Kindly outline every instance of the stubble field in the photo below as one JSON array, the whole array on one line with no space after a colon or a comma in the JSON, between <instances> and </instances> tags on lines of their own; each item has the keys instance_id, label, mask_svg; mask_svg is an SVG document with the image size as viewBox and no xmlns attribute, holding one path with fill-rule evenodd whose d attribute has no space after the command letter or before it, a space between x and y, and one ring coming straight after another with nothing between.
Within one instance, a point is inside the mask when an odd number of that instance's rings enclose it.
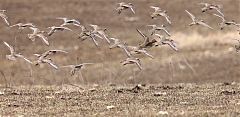
<instances>
[{"instance_id":1,"label":"stubble field","mask_svg":"<svg viewBox=\"0 0 240 117\"><path fill-rule=\"evenodd\" d=\"M75 76L71 76L68 69L64 69L54 70L50 67L46 65L38 66L27 65L24 61L10 61L5 59L5 55L9 53L8 49L2 44L0 44L0 70L1 74L0 79L1 88L0 101L1 115L19 116L24 115L28 116L39 115L46 116L51 115L60 116L60 115L71 116L178 116L239 116L239 90L240 63L239 54L235 53L234 46L238 42L232 40L240 37L233 27L229 27L221 32L217 24L220 20L209 13L201 13L197 0L163 0L159 1L153 0L124 1L133 3L137 13L134 15L127 11L119 15L115 12L116 3L121 1L113 0L54 0L48 1L36 0L32 1L26 0L9 0L5 1L1 1L0 8L6 9L9 17L10 23L13 24L20 22L32 22L43 30L52 25L60 25L62 22L54 18L59 17L66 17L75 18L88 27L88 24L97 24L108 29L108 34L112 37L120 38L131 45L137 45L141 41L141 36L137 33L136 28L141 29L144 33L149 34L147 24L156 24L160 25L167 22L161 19L152 20L150 17L152 10L149 6L158 6L167 10L173 24L168 26L173 39L177 41L180 51L175 52L166 46L151 49L150 52L155 58L151 59L141 55L137 57L141 59L144 69L140 72L136 66L122 66L119 62L125 59L125 55L119 50L109 50L108 45L104 42L100 42L100 48L95 47L90 41L81 42L76 35L70 32L65 32L57 33L48 39L51 45L47 47L40 41L32 42L26 37L30 30L19 31L15 28L6 27L5 23L0 23L0 41L6 41L15 46L16 50L21 52L32 60L37 59L31 54L44 52L49 49L62 49L70 52L66 55L62 54L58 55L53 58L59 66L84 62L92 62L96 64L87 67ZM222 4L224 13L228 19L233 19L240 22L240 0L205 0L208 2ZM188 16L183 10L187 9L203 19L215 29L213 31L203 27L187 27L188 23L191 21ZM138 84L147 84L142 89L134 88ZM77 32L81 32L81 30L75 27L71 27Z\"/></svg>"}]
</instances>

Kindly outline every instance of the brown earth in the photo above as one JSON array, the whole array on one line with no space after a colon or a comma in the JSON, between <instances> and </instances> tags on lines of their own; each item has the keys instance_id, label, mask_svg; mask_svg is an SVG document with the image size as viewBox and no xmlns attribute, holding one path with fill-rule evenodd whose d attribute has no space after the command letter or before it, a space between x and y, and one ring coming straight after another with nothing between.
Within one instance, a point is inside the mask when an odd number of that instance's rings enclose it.
<instances>
[{"instance_id":1,"label":"brown earth","mask_svg":"<svg viewBox=\"0 0 240 117\"><path fill-rule=\"evenodd\" d=\"M235 117L240 116L240 83L227 83L209 84L209 83L200 85L198 84L191 84L185 83L183 84L165 84L141 86L128 85L124 86L116 86L112 84L109 86L73 86L69 85L41 87L43 86L25 87L13 87L10 89L5 88L1 89L0 101L1 111L1 115L6 116L94 116L103 117L107 116L138 117L162 116L181 117L195 117L199 116L204 117Z\"/></svg>"}]
</instances>

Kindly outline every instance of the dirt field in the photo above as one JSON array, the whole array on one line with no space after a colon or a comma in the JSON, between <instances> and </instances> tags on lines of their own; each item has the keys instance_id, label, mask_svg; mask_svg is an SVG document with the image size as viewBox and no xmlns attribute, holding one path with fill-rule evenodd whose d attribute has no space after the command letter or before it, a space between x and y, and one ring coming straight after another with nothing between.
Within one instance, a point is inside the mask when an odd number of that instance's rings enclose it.
<instances>
[{"instance_id":1,"label":"dirt field","mask_svg":"<svg viewBox=\"0 0 240 117\"><path fill-rule=\"evenodd\" d=\"M10 89L1 89L0 101L1 111L1 115L8 116L75 116L98 116L102 117L107 116L137 117L156 116L195 117L197 116L206 117L235 117L240 116L240 84L236 83L203 84L201 85L184 83L186 84L169 84L138 86L131 85L121 86L111 84L111 86L73 86L69 85L41 87L43 86L25 87L14 87Z\"/></svg>"},{"instance_id":2,"label":"dirt field","mask_svg":"<svg viewBox=\"0 0 240 117\"><path fill-rule=\"evenodd\" d=\"M125 11L119 16L114 9L120 0L26 0L1 0L0 9L6 9L11 24L22 22L32 22L42 30L48 30L47 27L61 24L61 21L56 19L56 17L66 17L78 19L84 25L89 28L89 24L95 24L108 29L107 34L111 37L119 38L125 41L130 45L136 45L142 40L136 29L136 27L150 37L147 25L152 24L166 24L165 20L161 19L151 19L150 14L153 10L149 6L159 6L163 9L167 10L173 24L167 26L172 35L171 38L175 40L179 48L179 52L175 52L168 47L163 46L150 49L149 52L154 56L154 60L141 55L136 56L141 59L143 67L141 71L134 65L126 66L122 66L119 62L127 57L120 50L116 49L110 50L107 44L99 39L100 47L96 47L89 41L79 41L76 34L82 31L76 27L70 27L75 33L69 32L57 33L49 38L50 46L48 47L38 40L31 42L26 35L32 31L28 30L20 31L16 28L9 28L0 20L0 115L11 116L92 116L174 116L182 117L189 116L210 116L223 117L228 116L235 117L240 116L239 98L240 94L239 83L240 79L240 55L236 52L234 47L237 43L236 39L240 37L235 28L231 27L221 30L218 28L219 19L211 15L214 12L202 13L198 4L200 0L122 0L126 2L132 2L136 11L135 16L130 12ZM2 43L3 40L13 45L16 50L26 56L31 60L35 60L34 53L41 53L50 49L62 49L70 52L66 55L62 54L54 56L52 59L60 66L71 64L86 62L92 62L96 64L90 65L74 76L70 76L69 69L63 69L55 70L47 65L36 66L32 65L27 65L23 60L13 61L7 60L5 56L9 54L9 50ZM240 0L204 0L204 1L223 5L223 12L228 20L234 20L240 23ZM205 20L215 30L210 30L203 27L187 27L191 20L184 11L186 9L190 11L197 16ZM134 88L137 84L147 84L142 88Z\"/></svg>"}]
</instances>

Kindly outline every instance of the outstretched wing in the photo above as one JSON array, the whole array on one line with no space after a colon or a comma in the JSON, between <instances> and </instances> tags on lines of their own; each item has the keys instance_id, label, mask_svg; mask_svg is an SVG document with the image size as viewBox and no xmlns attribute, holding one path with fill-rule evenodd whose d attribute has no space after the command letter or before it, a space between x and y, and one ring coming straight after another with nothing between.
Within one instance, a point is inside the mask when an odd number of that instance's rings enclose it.
<instances>
[{"instance_id":1,"label":"outstretched wing","mask_svg":"<svg viewBox=\"0 0 240 117\"><path fill-rule=\"evenodd\" d=\"M187 12L193 21L197 20L196 19L196 17L187 10L184 11Z\"/></svg>"},{"instance_id":2,"label":"outstretched wing","mask_svg":"<svg viewBox=\"0 0 240 117\"><path fill-rule=\"evenodd\" d=\"M2 17L2 18L9 27L10 23L8 21L8 16L7 18L6 14L2 13L0 13L0 17Z\"/></svg>"},{"instance_id":3,"label":"outstretched wing","mask_svg":"<svg viewBox=\"0 0 240 117\"><path fill-rule=\"evenodd\" d=\"M44 59L44 62L48 63L49 65L56 69L58 69L58 66L51 61L52 60Z\"/></svg>"},{"instance_id":4,"label":"outstretched wing","mask_svg":"<svg viewBox=\"0 0 240 117\"><path fill-rule=\"evenodd\" d=\"M135 12L133 8L131 7L129 7L133 14L135 14Z\"/></svg>"},{"instance_id":5,"label":"outstretched wing","mask_svg":"<svg viewBox=\"0 0 240 117\"><path fill-rule=\"evenodd\" d=\"M48 36L51 36L54 32L55 34L56 29L54 28L49 27L52 29L48 32Z\"/></svg>"},{"instance_id":6,"label":"outstretched wing","mask_svg":"<svg viewBox=\"0 0 240 117\"><path fill-rule=\"evenodd\" d=\"M27 62L31 64L33 64L31 61L22 55L18 54L15 54L15 56L16 56L23 59Z\"/></svg>"},{"instance_id":7,"label":"outstretched wing","mask_svg":"<svg viewBox=\"0 0 240 117\"><path fill-rule=\"evenodd\" d=\"M50 45L48 41L48 38L42 34L37 34L37 36L41 38L44 43L48 46Z\"/></svg>"},{"instance_id":8,"label":"outstretched wing","mask_svg":"<svg viewBox=\"0 0 240 117\"><path fill-rule=\"evenodd\" d=\"M207 24L201 21L202 22L197 22L201 25L207 27L211 29L214 29Z\"/></svg>"},{"instance_id":9,"label":"outstretched wing","mask_svg":"<svg viewBox=\"0 0 240 117\"><path fill-rule=\"evenodd\" d=\"M216 14L212 14L222 19L223 23L225 20L224 16L223 16Z\"/></svg>"},{"instance_id":10,"label":"outstretched wing","mask_svg":"<svg viewBox=\"0 0 240 117\"><path fill-rule=\"evenodd\" d=\"M14 51L13 47L6 42L4 41L3 43L8 47L12 55L14 52Z\"/></svg>"}]
</instances>

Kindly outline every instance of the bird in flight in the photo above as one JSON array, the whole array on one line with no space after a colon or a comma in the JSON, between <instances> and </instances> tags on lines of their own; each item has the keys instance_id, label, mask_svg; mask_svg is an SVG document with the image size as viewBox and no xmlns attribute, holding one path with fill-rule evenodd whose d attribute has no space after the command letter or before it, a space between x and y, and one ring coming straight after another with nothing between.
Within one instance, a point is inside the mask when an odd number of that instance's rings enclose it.
<instances>
[{"instance_id":1,"label":"bird in flight","mask_svg":"<svg viewBox=\"0 0 240 117\"><path fill-rule=\"evenodd\" d=\"M37 27L32 23L24 23L26 24L22 23L18 23L10 26L11 27L16 27L16 25L19 29L23 30L22 29L33 27Z\"/></svg>"},{"instance_id":2,"label":"bird in flight","mask_svg":"<svg viewBox=\"0 0 240 117\"><path fill-rule=\"evenodd\" d=\"M92 40L96 46L100 46L99 45L96 39L95 38L97 34L95 34L91 31L86 28L85 26L81 25L80 24L81 30L82 30L80 34L78 34L78 38L81 39L83 40L81 41L83 41L89 38L92 39ZM100 38L102 37L98 35Z\"/></svg>"},{"instance_id":3,"label":"bird in flight","mask_svg":"<svg viewBox=\"0 0 240 117\"><path fill-rule=\"evenodd\" d=\"M211 29L213 29L213 28L209 26L209 25L204 22L204 20L200 19L198 19L191 13L187 10L184 11L189 15L192 20L192 23L189 24L189 26L196 25L201 25Z\"/></svg>"},{"instance_id":4,"label":"bird in flight","mask_svg":"<svg viewBox=\"0 0 240 117\"><path fill-rule=\"evenodd\" d=\"M224 28L224 27L228 26L233 25L238 27L239 23L238 25L234 20L230 21L227 21L224 16L216 14L213 14L213 15L218 17L221 18L222 22L219 23L220 29L223 30Z\"/></svg>"},{"instance_id":5,"label":"bird in flight","mask_svg":"<svg viewBox=\"0 0 240 117\"><path fill-rule=\"evenodd\" d=\"M75 73L83 68L87 65L90 65L95 63L80 63L82 64L72 65L60 66L63 68L71 68L71 76L75 75Z\"/></svg>"},{"instance_id":6,"label":"bird in flight","mask_svg":"<svg viewBox=\"0 0 240 117\"><path fill-rule=\"evenodd\" d=\"M121 2L117 4L120 5L115 9L118 11L118 15L119 13L120 15L123 10L130 9L133 14L135 14L135 12L133 8L133 4L131 3L130 3Z\"/></svg>"},{"instance_id":7,"label":"bird in flight","mask_svg":"<svg viewBox=\"0 0 240 117\"><path fill-rule=\"evenodd\" d=\"M79 21L75 19L71 19L63 17L59 17L55 19L60 19L64 21L64 23L59 26L64 26L71 25L80 26L81 25Z\"/></svg>"},{"instance_id":8,"label":"bird in flight","mask_svg":"<svg viewBox=\"0 0 240 117\"><path fill-rule=\"evenodd\" d=\"M141 71L143 69L141 65L141 62L139 58L130 57L120 62L121 64L125 66L125 65L132 64L136 64Z\"/></svg>"},{"instance_id":9,"label":"bird in flight","mask_svg":"<svg viewBox=\"0 0 240 117\"><path fill-rule=\"evenodd\" d=\"M102 28L97 25L90 24L90 25L93 29L93 31L91 31L94 35L102 39L103 38L108 42L106 43L110 44L110 41L107 36L105 32L107 29L106 28Z\"/></svg>"},{"instance_id":10,"label":"bird in flight","mask_svg":"<svg viewBox=\"0 0 240 117\"><path fill-rule=\"evenodd\" d=\"M53 62L51 58L48 57L51 55L53 55L57 53L68 53L68 52L61 50L49 50L41 54L34 54L38 59L34 62L34 66L35 64L36 66L43 63L46 63L53 67L53 68L58 69L58 66Z\"/></svg>"},{"instance_id":11,"label":"bird in flight","mask_svg":"<svg viewBox=\"0 0 240 117\"><path fill-rule=\"evenodd\" d=\"M32 40L33 41L35 41L36 37L37 38L41 39L48 47L50 45L48 41L48 38L44 35L45 31L41 31L41 30L35 27L31 27L29 28L34 31L33 32L32 34L28 34L28 38Z\"/></svg>"},{"instance_id":12,"label":"bird in flight","mask_svg":"<svg viewBox=\"0 0 240 117\"><path fill-rule=\"evenodd\" d=\"M164 31L168 36L172 36L171 35L168 30L167 30L165 25L158 26L156 25L146 25L153 28L150 30L151 35L155 34L157 30L158 31Z\"/></svg>"},{"instance_id":13,"label":"bird in flight","mask_svg":"<svg viewBox=\"0 0 240 117\"><path fill-rule=\"evenodd\" d=\"M0 10L0 16L9 27L10 25L10 24L8 20L8 18L6 14L6 10Z\"/></svg>"},{"instance_id":14,"label":"bird in flight","mask_svg":"<svg viewBox=\"0 0 240 117\"><path fill-rule=\"evenodd\" d=\"M209 10L216 10L220 15L224 16L224 15L221 10L222 6L223 5L218 5L207 3L199 3L199 5L203 5L203 7L201 9L202 12L205 12Z\"/></svg>"},{"instance_id":15,"label":"bird in flight","mask_svg":"<svg viewBox=\"0 0 240 117\"><path fill-rule=\"evenodd\" d=\"M21 54L22 53L16 53L16 52L13 47L13 46L10 45L6 42L2 42L9 48L10 52L10 55L6 55L6 57L8 60L12 60L13 61L17 60L17 58L21 58L25 60L27 62L31 64L32 64L32 62Z\"/></svg>"},{"instance_id":16,"label":"bird in flight","mask_svg":"<svg viewBox=\"0 0 240 117\"><path fill-rule=\"evenodd\" d=\"M129 51L126 46L127 44L126 43L121 41L120 39L114 38L108 38L113 41L113 44L108 47L111 49L116 48L120 48L124 50L124 51L127 55L129 57L133 56L132 55Z\"/></svg>"},{"instance_id":17,"label":"bird in flight","mask_svg":"<svg viewBox=\"0 0 240 117\"><path fill-rule=\"evenodd\" d=\"M50 36L56 32L59 31L64 31L65 30L72 31L70 28L62 26L50 26L52 27L47 27L51 30L48 32L48 36Z\"/></svg>"},{"instance_id":18,"label":"bird in flight","mask_svg":"<svg viewBox=\"0 0 240 117\"><path fill-rule=\"evenodd\" d=\"M167 45L173 49L174 51L178 51L177 45L175 41L172 39L166 37L162 35L156 34L154 35L158 38L154 38L156 42L156 46L161 45Z\"/></svg>"},{"instance_id":19,"label":"bird in flight","mask_svg":"<svg viewBox=\"0 0 240 117\"><path fill-rule=\"evenodd\" d=\"M170 18L167 14L167 11L165 10L161 10L161 8L152 6L149 7L154 9L154 11L151 15L152 20L153 19L159 16L160 16L164 17L169 24L172 24L171 20L170 22Z\"/></svg>"}]
</instances>

